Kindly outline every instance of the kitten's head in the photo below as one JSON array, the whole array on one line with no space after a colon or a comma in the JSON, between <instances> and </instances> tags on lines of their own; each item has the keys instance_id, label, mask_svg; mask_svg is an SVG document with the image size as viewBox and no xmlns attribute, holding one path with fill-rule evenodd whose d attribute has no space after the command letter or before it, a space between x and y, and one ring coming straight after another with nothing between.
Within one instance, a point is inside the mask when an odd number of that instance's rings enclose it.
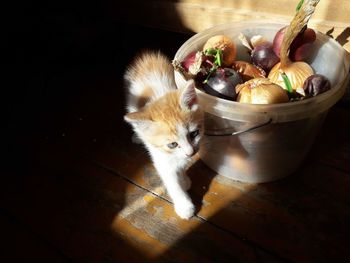
<instances>
[{"instance_id":1,"label":"kitten's head","mask_svg":"<svg viewBox=\"0 0 350 263\"><path fill-rule=\"evenodd\" d=\"M131 124L138 135L142 139L146 145L150 145L165 153L180 157L191 157L198 151L200 139L202 135L202 130L203 114L199 107L194 82L190 80L186 86L178 90L172 91L147 105L138 111L129 113L124 116L125 120Z\"/></svg>"}]
</instances>

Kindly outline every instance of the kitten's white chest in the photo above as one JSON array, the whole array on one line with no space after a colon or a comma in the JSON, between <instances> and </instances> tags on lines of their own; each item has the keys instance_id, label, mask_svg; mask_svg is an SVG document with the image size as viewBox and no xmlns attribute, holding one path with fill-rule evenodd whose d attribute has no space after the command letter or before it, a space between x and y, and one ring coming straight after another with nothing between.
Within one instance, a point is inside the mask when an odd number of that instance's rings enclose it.
<instances>
[{"instance_id":1,"label":"kitten's white chest","mask_svg":"<svg viewBox=\"0 0 350 263\"><path fill-rule=\"evenodd\" d=\"M172 154L168 154L160 151L158 149L154 149L151 145L151 147L148 147L152 157L153 161L153 162L157 164L157 166L161 167L166 170L167 169L175 171L179 171L184 169L188 166L190 162L190 158L185 157L180 157L176 155Z\"/></svg>"}]
</instances>

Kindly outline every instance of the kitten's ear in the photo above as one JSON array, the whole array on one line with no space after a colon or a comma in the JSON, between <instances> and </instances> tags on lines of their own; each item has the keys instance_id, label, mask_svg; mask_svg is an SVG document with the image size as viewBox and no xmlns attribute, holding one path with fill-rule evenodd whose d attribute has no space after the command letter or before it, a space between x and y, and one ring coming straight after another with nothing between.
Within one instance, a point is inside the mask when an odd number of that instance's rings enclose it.
<instances>
[{"instance_id":1,"label":"kitten's ear","mask_svg":"<svg viewBox=\"0 0 350 263\"><path fill-rule=\"evenodd\" d=\"M196 110L198 107L198 100L197 95L195 89L195 83L193 80L189 80L186 84L186 85L183 89L180 96L180 104L183 109L185 109Z\"/></svg>"},{"instance_id":2,"label":"kitten's ear","mask_svg":"<svg viewBox=\"0 0 350 263\"><path fill-rule=\"evenodd\" d=\"M132 125L137 127L141 126L143 127L148 125L151 121L151 120L147 113L143 111L137 111L135 112L128 113L124 116L124 120Z\"/></svg>"}]
</instances>

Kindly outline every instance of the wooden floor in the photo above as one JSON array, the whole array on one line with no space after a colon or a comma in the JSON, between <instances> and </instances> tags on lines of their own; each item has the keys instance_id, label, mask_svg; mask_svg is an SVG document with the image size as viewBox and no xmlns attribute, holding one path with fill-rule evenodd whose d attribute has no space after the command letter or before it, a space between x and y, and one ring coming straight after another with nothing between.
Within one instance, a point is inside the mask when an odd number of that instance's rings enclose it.
<instances>
[{"instance_id":1,"label":"wooden floor","mask_svg":"<svg viewBox=\"0 0 350 263\"><path fill-rule=\"evenodd\" d=\"M188 221L181 220L175 214L171 203L145 151L141 146L131 143L131 129L123 122L124 104L121 75L126 62L141 48L159 48L171 57L187 36L141 29L139 33L143 34L143 41L130 47L122 43L119 51L124 53L122 61L114 60L88 67L78 64L61 74L52 82L46 82L54 89L65 87L63 94L51 92L46 106L26 114L26 109L22 107L7 128L12 133L5 139L10 147L2 173L0 201L0 214L2 247L2 262L146 262L350 262L350 134L350 105L342 101L331 109L319 136L306 161L298 172L280 181L258 185L234 182L214 173L199 160L188 170L193 183L190 193L197 207L196 216ZM62 104L51 97L56 95L62 100Z\"/></svg>"}]
</instances>

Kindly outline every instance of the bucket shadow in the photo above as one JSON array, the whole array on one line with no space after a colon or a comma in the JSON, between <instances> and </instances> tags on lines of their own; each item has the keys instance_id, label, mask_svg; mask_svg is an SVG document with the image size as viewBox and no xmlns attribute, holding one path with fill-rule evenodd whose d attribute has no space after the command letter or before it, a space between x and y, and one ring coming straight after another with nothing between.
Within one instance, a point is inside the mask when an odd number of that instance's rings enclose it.
<instances>
[{"instance_id":1,"label":"bucket shadow","mask_svg":"<svg viewBox=\"0 0 350 263\"><path fill-rule=\"evenodd\" d=\"M350 27L348 27L344 29L341 34L338 35L335 40L341 45L343 46L350 41L348 40L350 36Z\"/></svg>"},{"instance_id":2,"label":"bucket shadow","mask_svg":"<svg viewBox=\"0 0 350 263\"><path fill-rule=\"evenodd\" d=\"M334 38L341 46L343 46L349 42L350 32L350 27L346 27L338 36L334 37L333 35L334 31L334 27L330 29L325 33L325 34L329 36L330 37Z\"/></svg>"}]
</instances>

